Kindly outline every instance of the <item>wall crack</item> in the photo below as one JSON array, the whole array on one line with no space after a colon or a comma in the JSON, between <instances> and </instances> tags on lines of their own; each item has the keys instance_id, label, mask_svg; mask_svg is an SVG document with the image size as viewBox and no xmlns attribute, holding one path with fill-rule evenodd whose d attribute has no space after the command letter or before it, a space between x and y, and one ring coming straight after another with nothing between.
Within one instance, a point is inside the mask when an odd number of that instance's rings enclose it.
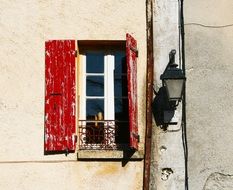
<instances>
[{"instance_id":1,"label":"wall crack","mask_svg":"<svg viewBox=\"0 0 233 190\"><path fill-rule=\"evenodd\" d=\"M203 190L232 190L233 188L233 175L229 174L226 174L218 172L213 172L215 173L210 174L205 183Z\"/></svg>"}]
</instances>

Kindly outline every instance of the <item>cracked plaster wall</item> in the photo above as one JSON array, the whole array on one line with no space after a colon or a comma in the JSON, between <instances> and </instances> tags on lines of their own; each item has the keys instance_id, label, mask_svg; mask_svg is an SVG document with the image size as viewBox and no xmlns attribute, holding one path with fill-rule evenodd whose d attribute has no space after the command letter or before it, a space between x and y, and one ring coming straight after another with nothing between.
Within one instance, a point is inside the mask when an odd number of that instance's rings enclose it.
<instances>
[{"instance_id":1,"label":"cracked plaster wall","mask_svg":"<svg viewBox=\"0 0 233 190\"><path fill-rule=\"evenodd\" d=\"M187 129L189 153L189 186L190 190L233 190L232 179L233 170L232 159L233 151L232 147L233 141L233 130L232 126L233 120L233 103L232 99L233 95L233 85L232 81L233 75L232 53L233 45L233 26L216 28L204 27L192 24L190 25L185 25L186 53L187 95ZM156 190L170 189L173 190L177 189L180 190L184 189L184 167L183 148L181 145L181 135L179 132L175 133L165 133L154 125L153 130L154 139L153 140L152 160L151 189ZM159 78L165 67L168 61L168 54L170 50L177 47L177 28L178 24L177 19L177 1L169 0L163 1L155 0L154 11L154 48L155 70L155 87L157 92L161 84ZM194 1L190 0L184 0L185 15L185 23L195 23L215 26L233 24L233 14L232 10L233 4L231 0L214 1L210 0L203 1L199 0Z\"/></svg>"},{"instance_id":2,"label":"cracked plaster wall","mask_svg":"<svg viewBox=\"0 0 233 190\"><path fill-rule=\"evenodd\" d=\"M233 85L232 81L233 75L233 61L232 57L233 43L233 26L218 28L205 27L194 25L185 25L186 36L186 42L187 94L187 125L189 156L189 182L190 190L233 190L233 181L232 177L233 171L232 159L233 151L232 147L233 141L233 97ZM223 0L219 1L207 0L203 1L199 0L185 0L185 23L196 23L215 26L233 24L233 4L232 0Z\"/></svg>"},{"instance_id":3,"label":"cracked plaster wall","mask_svg":"<svg viewBox=\"0 0 233 190\"><path fill-rule=\"evenodd\" d=\"M233 175L226 174L215 172L211 174L207 179L204 186L203 190L229 190L233 189Z\"/></svg>"}]
</instances>

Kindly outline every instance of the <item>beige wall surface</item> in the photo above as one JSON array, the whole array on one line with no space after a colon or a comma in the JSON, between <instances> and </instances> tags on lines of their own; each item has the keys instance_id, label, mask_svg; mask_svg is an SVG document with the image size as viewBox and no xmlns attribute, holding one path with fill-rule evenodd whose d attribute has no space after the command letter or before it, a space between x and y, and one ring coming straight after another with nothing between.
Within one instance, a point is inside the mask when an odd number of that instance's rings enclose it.
<instances>
[{"instance_id":1,"label":"beige wall surface","mask_svg":"<svg viewBox=\"0 0 233 190\"><path fill-rule=\"evenodd\" d=\"M190 190L228 190L233 189L233 147L232 149L233 139L233 85L232 81L233 77L233 60L232 56L233 44L233 0L223 0L219 1L209 0L201 1L203 0L185 0L185 23L193 23L185 25L186 37L186 46L187 100L187 126L189 154L189 174Z\"/></svg>"},{"instance_id":2,"label":"beige wall surface","mask_svg":"<svg viewBox=\"0 0 233 190\"><path fill-rule=\"evenodd\" d=\"M146 59L146 35L145 0L120 0L116 1L110 0L91 0L87 1L83 0L11 0L0 2L0 87L1 91L0 102L0 124L1 128L0 133L0 189L8 190L19 189L42 189L46 190L55 189L60 190L69 189L102 190L107 189L118 190L138 190L142 188L143 161L129 162L123 168L120 162L91 162L77 161L77 154L61 155L53 155L45 156L43 147L44 133L44 44L46 40L55 39L98 40L124 40L127 32L134 36L138 42L139 55L138 62L138 77L139 131L141 135L140 149L143 150L144 133L145 123L145 107Z\"/></svg>"}]
</instances>

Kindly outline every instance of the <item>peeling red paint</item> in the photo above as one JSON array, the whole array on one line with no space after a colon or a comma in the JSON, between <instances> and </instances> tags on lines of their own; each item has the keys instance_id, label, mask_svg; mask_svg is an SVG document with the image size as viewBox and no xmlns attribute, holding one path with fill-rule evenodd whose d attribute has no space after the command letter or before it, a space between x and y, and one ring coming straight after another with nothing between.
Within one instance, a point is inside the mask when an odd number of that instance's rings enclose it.
<instances>
[{"instance_id":1,"label":"peeling red paint","mask_svg":"<svg viewBox=\"0 0 233 190\"><path fill-rule=\"evenodd\" d=\"M138 124L137 109L138 111L137 102L137 53L138 55L137 48L137 43L135 39L129 34L126 34L126 46L127 66L127 71L128 89L129 109L129 119L130 139L130 147L136 149L137 151L138 147Z\"/></svg>"},{"instance_id":2,"label":"peeling red paint","mask_svg":"<svg viewBox=\"0 0 233 190\"><path fill-rule=\"evenodd\" d=\"M74 151L76 143L75 140L75 40L53 40L45 42L45 109L45 151Z\"/></svg>"}]
</instances>

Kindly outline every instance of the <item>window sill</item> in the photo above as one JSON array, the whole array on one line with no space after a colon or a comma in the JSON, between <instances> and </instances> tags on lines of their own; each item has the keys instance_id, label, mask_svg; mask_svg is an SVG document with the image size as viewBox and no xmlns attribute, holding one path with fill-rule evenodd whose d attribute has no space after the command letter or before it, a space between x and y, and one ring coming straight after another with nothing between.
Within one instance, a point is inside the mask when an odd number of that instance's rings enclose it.
<instances>
[{"instance_id":1,"label":"window sill","mask_svg":"<svg viewBox=\"0 0 233 190\"><path fill-rule=\"evenodd\" d=\"M126 160L142 160L144 159L144 155L142 151L138 151L132 152L132 151L114 150L79 150L77 154L77 155L78 160Z\"/></svg>"}]
</instances>

